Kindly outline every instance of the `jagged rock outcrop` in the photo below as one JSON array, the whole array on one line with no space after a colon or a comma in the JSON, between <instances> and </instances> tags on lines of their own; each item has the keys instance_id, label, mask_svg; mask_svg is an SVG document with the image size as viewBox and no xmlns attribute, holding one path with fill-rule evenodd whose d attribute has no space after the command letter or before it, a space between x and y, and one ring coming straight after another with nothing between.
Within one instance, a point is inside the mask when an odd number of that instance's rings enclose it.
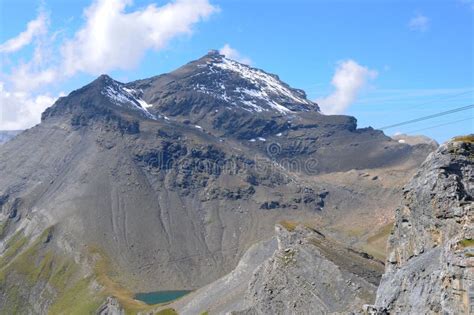
<instances>
[{"instance_id":1,"label":"jagged rock outcrop","mask_svg":"<svg viewBox=\"0 0 474 315\"><path fill-rule=\"evenodd\" d=\"M327 238L319 232L300 226L288 229L278 224L275 229L278 237L278 251L255 271L246 296L247 303L250 307L235 314L317 314L342 313L357 309L361 310L363 305L373 301L378 283L383 269L383 264L366 254L357 252Z\"/></svg>"},{"instance_id":2,"label":"jagged rock outcrop","mask_svg":"<svg viewBox=\"0 0 474 315\"><path fill-rule=\"evenodd\" d=\"M474 226L473 222L474 214L473 198L474 194L474 135L459 137L443 145L424 162L419 171L405 188L402 202L396 213L396 221L392 234L389 239L386 271L378 288L375 309L377 313L410 314L468 314L474 307L471 297L474 293Z\"/></svg>"}]
</instances>

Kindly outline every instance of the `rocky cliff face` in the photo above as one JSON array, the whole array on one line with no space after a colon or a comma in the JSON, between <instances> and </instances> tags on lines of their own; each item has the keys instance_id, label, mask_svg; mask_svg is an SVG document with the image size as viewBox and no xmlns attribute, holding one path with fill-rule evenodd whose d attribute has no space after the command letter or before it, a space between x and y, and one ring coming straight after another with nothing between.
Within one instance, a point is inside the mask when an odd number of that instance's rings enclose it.
<instances>
[{"instance_id":1,"label":"rocky cliff face","mask_svg":"<svg viewBox=\"0 0 474 315\"><path fill-rule=\"evenodd\" d=\"M401 206L397 209L395 226L389 239L386 271L377 292L376 309L381 313L423 314L432 313L455 314L467 314L473 311L474 305L469 296L474 294L474 206L473 202L474 190L474 136L460 137L439 147L437 151L431 154L422 165L419 171L405 188Z\"/></svg>"}]
</instances>

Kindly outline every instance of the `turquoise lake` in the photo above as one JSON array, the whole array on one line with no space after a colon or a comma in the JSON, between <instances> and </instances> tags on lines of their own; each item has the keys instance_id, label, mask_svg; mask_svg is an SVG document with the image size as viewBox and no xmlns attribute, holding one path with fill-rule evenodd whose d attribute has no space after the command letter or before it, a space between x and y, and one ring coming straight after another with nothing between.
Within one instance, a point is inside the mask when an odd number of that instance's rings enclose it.
<instances>
[{"instance_id":1,"label":"turquoise lake","mask_svg":"<svg viewBox=\"0 0 474 315\"><path fill-rule=\"evenodd\" d=\"M136 294L134 298L138 300L142 301L149 305L168 302L172 301L181 297L191 292L192 291L183 290L179 291L160 291L145 293L140 293Z\"/></svg>"}]
</instances>

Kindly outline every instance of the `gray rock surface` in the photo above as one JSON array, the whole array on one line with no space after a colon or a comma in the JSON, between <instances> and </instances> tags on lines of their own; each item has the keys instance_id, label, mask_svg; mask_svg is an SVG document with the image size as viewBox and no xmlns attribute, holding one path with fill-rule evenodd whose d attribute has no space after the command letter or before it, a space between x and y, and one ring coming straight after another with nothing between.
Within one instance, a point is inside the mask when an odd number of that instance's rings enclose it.
<instances>
[{"instance_id":1,"label":"gray rock surface","mask_svg":"<svg viewBox=\"0 0 474 315\"><path fill-rule=\"evenodd\" d=\"M103 305L101 305L99 309L97 311L97 315L125 315L125 312L123 308L117 299L113 297L107 297L107 298Z\"/></svg>"},{"instance_id":2,"label":"gray rock surface","mask_svg":"<svg viewBox=\"0 0 474 315\"><path fill-rule=\"evenodd\" d=\"M474 283L474 258L473 254L474 244L473 204L474 188L474 137L472 136L460 137L443 145L424 162L419 171L405 188L403 200L396 213L396 221L392 234L389 239L386 271L377 292L376 310L381 313L410 314L466 314L473 311L473 302L469 300L469 289Z\"/></svg>"}]
</instances>

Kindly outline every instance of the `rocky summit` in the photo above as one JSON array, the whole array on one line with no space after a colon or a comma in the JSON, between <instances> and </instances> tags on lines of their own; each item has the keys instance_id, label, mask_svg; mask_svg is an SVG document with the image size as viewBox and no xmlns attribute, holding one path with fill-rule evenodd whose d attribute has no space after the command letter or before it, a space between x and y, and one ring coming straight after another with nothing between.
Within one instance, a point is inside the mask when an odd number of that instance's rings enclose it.
<instances>
[{"instance_id":1,"label":"rocky summit","mask_svg":"<svg viewBox=\"0 0 474 315\"><path fill-rule=\"evenodd\" d=\"M196 290L228 275L246 257L256 267L265 261L266 271L253 277L249 266L245 274L253 279L251 288L236 284L246 295L247 311L284 312L294 306L285 302L292 292L278 291L278 287L289 284L280 268L309 279L308 265L318 262L337 277L337 288L349 281L354 284L346 293L354 299L343 307L369 303L376 286L375 270L361 270L366 255L370 264L385 257L385 241L393 221L393 209L398 201L400 188L433 149L432 145L400 143L371 128L358 129L355 117L322 115L317 104L307 99L303 91L290 87L277 76L228 59L214 51L170 73L123 84L105 75L59 99L43 113L40 124L23 132L0 147L0 306L17 314L81 314L114 310L132 313L152 311L156 308L134 298L136 293L172 290ZM287 220L309 227L303 243L289 243L274 253L269 247L253 260L243 254L264 244L274 247L274 225ZM341 311L341 299L318 293L325 310ZM310 279L318 285L327 283L327 275L319 274ZM296 308L314 306L314 301L308 302L295 298ZM267 299L281 299L277 308L264 306ZM353 257L357 263L353 267L344 256ZM321 232L326 237L317 239L312 230ZM294 252L295 263L284 260ZM327 249L326 241L335 244L333 249ZM272 294L263 287L275 287Z\"/></svg>"}]
</instances>

